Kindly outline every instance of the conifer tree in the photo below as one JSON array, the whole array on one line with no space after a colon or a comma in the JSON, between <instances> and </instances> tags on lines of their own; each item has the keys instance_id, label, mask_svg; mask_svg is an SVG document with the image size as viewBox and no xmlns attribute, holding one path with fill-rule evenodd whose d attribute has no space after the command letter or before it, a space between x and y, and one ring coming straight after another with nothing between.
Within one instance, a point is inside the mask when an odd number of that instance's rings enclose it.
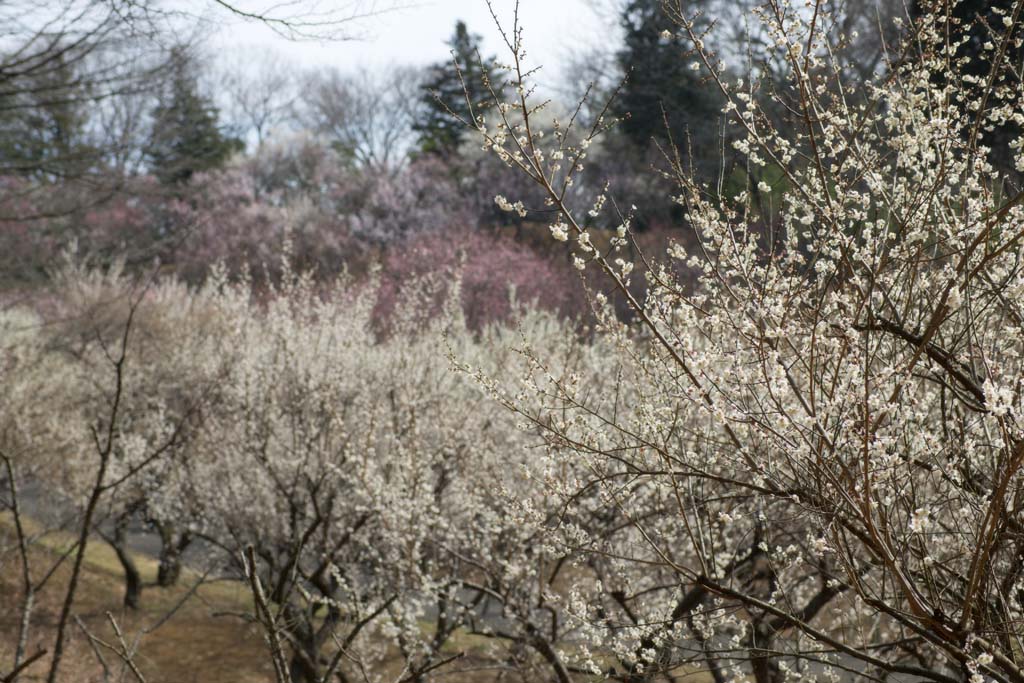
<instances>
[{"instance_id":1,"label":"conifer tree","mask_svg":"<svg viewBox=\"0 0 1024 683\"><path fill-rule=\"evenodd\" d=\"M208 98L200 93L193 61L184 51L179 51L175 56L172 72L166 92L152 112L152 131L147 151L147 156L153 173L163 184L174 185L186 183L195 173L219 167L235 152L243 147L239 140L225 136L218 124L218 111Z\"/></svg>"},{"instance_id":2,"label":"conifer tree","mask_svg":"<svg viewBox=\"0 0 1024 683\"><path fill-rule=\"evenodd\" d=\"M492 98L488 85L500 96L502 85L500 79L495 77L494 58L482 59L479 50L481 37L468 31L466 24L457 20L453 34L447 43L461 76L453 69L451 60L429 66L427 79L422 87L421 108L413 124L413 130L417 133L420 150L428 154L436 154L446 158L456 154L469 129L453 117L453 113L467 121L480 112ZM467 103L467 94L472 106L473 115Z\"/></svg>"},{"instance_id":3,"label":"conifer tree","mask_svg":"<svg viewBox=\"0 0 1024 683\"><path fill-rule=\"evenodd\" d=\"M6 78L0 98L0 173L53 180L75 177L96 161L97 152L88 143L85 133L87 117L86 104L90 96L88 83L83 83L73 64L58 53L51 61L49 68L39 70L21 78Z\"/></svg>"},{"instance_id":4,"label":"conifer tree","mask_svg":"<svg viewBox=\"0 0 1024 683\"><path fill-rule=\"evenodd\" d=\"M652 140L667 141L669 132L675 144L684 149L691 147L697 157L712 153L716 146L716 123L720 117L720 102L713 90L701 82L701 70L693 68L693 60L685 57L692 48L684 34L662 8L662 0L631 0L623 7L621 18L624 34L624 44L618 55L618 61L627 79L614 105L616 114L622 118L621 131L634 146L642 150L648 147ZM688 2L689 6L703 3Z\"/></svg>"}]
</instances>

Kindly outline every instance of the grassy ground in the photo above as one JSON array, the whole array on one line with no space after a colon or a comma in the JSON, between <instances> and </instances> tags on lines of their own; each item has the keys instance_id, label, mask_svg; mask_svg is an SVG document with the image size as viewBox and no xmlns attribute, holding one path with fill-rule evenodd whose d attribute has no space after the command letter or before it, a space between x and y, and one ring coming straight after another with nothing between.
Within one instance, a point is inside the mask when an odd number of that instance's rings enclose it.
<instances>
[{"instance_id":1,"label":"grassy ground","mask_svg":"<svg viewBox=\"0 0 1024 683\"><path fill-rule=\"evenodd\" d=\"M122 608L123 574L114 552L103 542L91 541L87 549L84 570L74 609L90 632L110 643L117 641L106 614L110 611L130 643L141 630L155 624L176 605L186 598L171 618L141 640L136 661L147 683L261 683L272 680L272 671L258 630L231 616L213 617L213 613L247 610L248 594L238 582L215 582L203 584L191 597L187 594L198 577L186 571L178 585L170 588L145 587L140 610L125 613ZM0 554L0 672L10 666L18 624L21 595L16 553ZM30 654L40 647L51 649L53 634L71 563L66 561L37 599L29 650ZM103 670L81 629L73 624L62 679L70 683L86 683L104 680ZM70 543L70 536L53 533L32 550L33 565L41 575ZM156 580L157 562L149 557L137 555L135 559L146 583ZM12 540L10 519L0 516L0 548L8 548ZM45 658L27 671L24 681L43 680L49 659ZM114 681L120 680L121 665L115 654L103 652Z\"/></svg>"},{"instance_id":2,"label":"grassy ground","mask_svg":"<svg viewBox=\"0 0 1024 683\"><path fill-rule=\"evenodd\" d=\"M93 539L88 546L81 581L74 609L89 632L109 643L117 643L108 615L112 615L130 643L145 629L161 624L140 639L136 662L147 683L269 683L274 680L270 660L259 630L236 616L215 614L251 612L251 599L246 586L236 581L208 581L191 591L200 577L187 569L176 587L156 588L157 560L143 554L132 554L146 584L139 611L123 611L123 572L114 552L105 542ZM20 611L21 585L10 516L0 515L0 678L12 664ZM102 652L110 671L108 677L80 627L72 625L60 683L135 682L114 653ZM465 657L436 673L437 679L446 683L481 683L522 680L502 677L499 670L487 666L488 658L482 655L494 642L459 632L445 648L452 653L465 652ZM28 653L41 648L52 649L54 631L71 567L67 560L37 598ZM36 581L72 543L71 534L51 533L34 546L31 555ZM401 667L397 657L376 665L374 673L392 681L400 677ZM26 671L20 682L44 681L50 658L45 657ZM706 671L681 670L674 673L693 683L711 683ZM165 622L164 616L177 608Z\"/></svg>"},{"instance_id":3,"label":"grassy ground","mask_svg":"<svg viewBox=\"0 0 1024 683\"><path fill-rule=\"evenodd\" d=\"M147 683L270 683L274 679L268 653L259 630L236 616L215 614L251 612L251 598L246 585L236 581L206 581L192 592L199 576L187 569L175 587L161 588L154 585L157 572L157 560L143 554L132 554L146 584L139 611L123 610L123 571L114 551L102 540L92 539L88 545L83 572L74 610L92 635L112 644L118 642L107 613L113 616L129 643L143 630L159 623L173 610L173 616L142 637L135 660ZM10 515L0 514L0 677L12 664L22 597L20 574ZM82 630L73 624L61 677L62 683L135 682L135 677L125 670L117 656L100 648L109 668L108 678ZM43 648L52 650L54 633L71 564L69 558L37 597L28 652ZM485 683L496 679L496 671L486 669L478 656L490 641L458 633L448 645L452 653L464 651L467 656L438 674L449 683ZM43 537L30 551L36 581L73 542L71 534L55 532ZM45 679L49 660L46 656L18 680L34 683ZM402 669L397 658L377 664L373 673L398 678Z\"/></svg>"}]
</instances>

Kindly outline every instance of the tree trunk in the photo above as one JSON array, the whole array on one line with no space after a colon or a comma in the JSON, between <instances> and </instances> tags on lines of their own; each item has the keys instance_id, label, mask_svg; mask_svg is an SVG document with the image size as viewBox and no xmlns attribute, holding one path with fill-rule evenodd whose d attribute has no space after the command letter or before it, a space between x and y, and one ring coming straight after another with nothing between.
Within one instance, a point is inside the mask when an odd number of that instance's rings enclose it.
<instances>
[{"instance_id":1,"label":"tree trunk","mask_svg":"<svg viewBox=\"0 0 1024 683\"><path fill-rule=\"evenodd\" d=\"M298 652L294 652L290 664L289 673L292 683L320 683L320 677L316 667L311 667L309 662L310 654L305 652L305 657L301 656Z\"/></svg>"},{"instance_id":2,"label":"tree trunk","mask_svg":"<svg viewBox=\"0 0 1024 683\"><path fill-rule=\"evenodd\" d=\"M285 606L284 613L287 621L293 625L292 636L293 655L290 664L290 676L293 683L319 683L323 680L325 660L323 649L328 642L341 618L341 614L336 606L330 605L319 627L310 619L311 615L290 604ZM332 578L330 582L330 588L320 585L321 590L326 597L335 597L336 583ZM340 669L335 671L335 676L344 682L345 678Z\"/></svg>"},{"instance_id":3,"label":"tree trunk","mask_svg":"<svg viewBox=\"0 0 1024 683\"><path fill-rule=\"evenodd\" d=\"M131 514L125 514L118 518L115 527L113 538L107 538L108 542L115 551L124 572L125 582L124 606L129 609L137 609L140 605L142 589L142 582L140 573L127 549L126 537L127 527Z\"/></svg>"},{"instance_id":4,"label":"tree trunk","mask_svg":"<svg viewBox=\"0 0 1024 683\"><path fill-rule=\"evenodd\" d=\"M174 524L156 521L154 525L160 535L161 545L157 578L157 584L161 587L169 587L175 585L180 578L182 567L182 555L192 540L191 536L186 532L178 534Z\"/></svg>"}]
</instances>

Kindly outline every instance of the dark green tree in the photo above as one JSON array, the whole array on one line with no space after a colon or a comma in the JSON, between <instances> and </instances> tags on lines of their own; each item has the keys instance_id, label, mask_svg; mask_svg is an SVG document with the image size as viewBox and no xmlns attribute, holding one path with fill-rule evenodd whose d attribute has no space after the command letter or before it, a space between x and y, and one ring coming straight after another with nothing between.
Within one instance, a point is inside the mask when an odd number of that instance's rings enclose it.
<instances>
[{"instance_id":1,"label":"dark green tree","mask_svg":"<svg viewBox=\"0 0 1024 683\"><path fill-rule=\"evenodd\" d=\"M218 124L218 110L209 99L200 93L193 59L182 50L174 56L173 65L168 84L152 114L152 129L146 153L152 173L165 185L186 184L195 173L221 167L233 153L241 150L244 145L240 140L225 135Z\"/></svg>"},{"instance_id":2,"label":"dark green tree","mask_svg":"<svg viewBox=\"0 0 1024 683\"><path fill-rule=\"evenodd\" d=\"M87 106L90 100L89 83L78 77L74 65L59 51L55 51L50 63L19 78L3 79L0 95L0 173L18 175L43 180L61 180L79 176L97 161L96 150L89 144L86 133L88 119Z\"/></svg>"},{"instance_id":3,"label":"dark green tree","mask_svg":"<svg viewBox=\"0 0 1024 683\"><path fill-rule=\"evenodd\" d=\"M694 58L685 57L692 47L683 33L663 9L661 0L629 0L622 9L621 21L624 31L624 45L617 55L619 64L627 79L614 103L614 113L623 120L618 130L639 150L646 150L654 140L665 144L670 137L683 152L692 148L697 165L717 149L718 123L720 118L721 100L713 89L701 81L701 74L690 67ZM698 9L705 2L689 2L686 11Z\"/></svg>"},{"instance_id":4,"label":"dark green tree","mask_svg":"<svg viewBox=\"0 0 1024 683\"><path fill-rule=\"evenodd\" d=\"M412 127L418 135L418 146L423 153L434 154L447 158L457 153L460 145L468 132L467 127L452 116L454 114L469 122L472 118L467 101L467 91L475 115L487 108L493 99L487 85L500 95L503 89L503 81L495 76L494 57L482 60L479 50L481 36L469 32L464 21L457 21L453 35L447 42L458 69L458 73L451 61L437 63L428 68L427 79L422 87L423 93Z\"/></svg>"}]
</instances>

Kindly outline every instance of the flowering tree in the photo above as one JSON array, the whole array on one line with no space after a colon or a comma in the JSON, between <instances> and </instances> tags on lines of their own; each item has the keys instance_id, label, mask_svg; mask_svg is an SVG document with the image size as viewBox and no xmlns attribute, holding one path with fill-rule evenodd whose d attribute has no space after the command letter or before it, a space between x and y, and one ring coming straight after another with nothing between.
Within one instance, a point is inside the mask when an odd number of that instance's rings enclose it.
<instances>
[{"instance_id":1,"label":"flowering tree","mask_svg":"<svg viewBox=\"0 0 1024 683\"><path fill-rule=\"evenodd\" d=\"M457 291L466 324L475 331L493 323L508 323L527 310L537 308L564 315L575 312L582 302L582 289L574 270L562 260L543 256L533 249L512 240L476 231L448 229L411 237L391 245L382 264L380 296L376 307L380 324L386 328L388 319L408 288L422 286L422 277L427 276L450 283L439 291L432 309L441 315L447 298Z\"/></svg>"},{"instance_id":2,"label":"flowering tree","mask_svg":"<svg viewBox=\"0 0 1024 683\"><path fill-rule=\"evenodd\" d=\"M2 506L11 512L21 584L20 621L13 668L4 677L13 682L31 665L49 654L47 681L60 681L61 664L66 653L88 545L98 535L106 538L116 551L125 571L125 606L136 607L141 591L141 579L125 547L125 529L130 519L169 520L173 507L161 495L196 423L210 385L206 370L223 354L213 353L216 336L201 334L181 323L204 319L197 301L182 297L183 288L172 283L150 286L127 277L116 267L105 272L71 265L56 273L53 294L36 301L40 313L29 314L16 308L5 314L2 328L4 378L10 400L1 404L0 462L4 469ZM47 532L60 512L71 513L72 544L54 558L29 555L39 535L28 535L26 516L31 513ZM59 615L44 637L54 644L28 655L27 644L40 638L31 635L34 598L47 584L59 584ZM69 569L66 578L53 578L65 561Z\"/></svg>"},{"instance_id":3,"label":"flowering tree","mask_svg":"<svg viewBox=\"0 0 1024 683\"><path fill-rule=\"evenodd\" d=\"M74 264L56 273L47 342L61 372L40 381L39 388L62 387L52 408L77 430L64 425L36 438L35 450L66 450L61 461L45 479L53 496L62 497L77 510L92 503L100 534L113 546L125 572L125 606L138 607L142 591L141 577L128 551L126 533L130 522L142 522L158 531L162 542L159 585L171 584L179 572L179 556L189 537L183 525L189 501L181 499L179 482L182 459L188 456L190 439L220 376L228 354L218 350L220 322L205 292L189 294L183 285L170 280L142 287L116 267L104 273ZM92 501L96 464L91 452L95 444L89 426L111 420L111 436L102 493ZM119 341L126 348L113 395L103 381ZM74 436L62 447L61 437L69 430Z\"/></svg>"},{"instance_id":4,"label":"flowering tree","mask_svg":"<svg viewBox=\"0 0 1024 683\"><path fill-rule=\"evenodd\" d=\"M802 127L776 129L758 104L759 78L728 78L681 2L664 6L694 48L690 66L717 86L747 164L780 172L777 206L767 185L730 195L693 179L670 151L665 159L692 238L664 255L688 265L694 281L679 280L667 265L647 270L646 296L630 293L629 216L611 212L602 193L590 210L619 231L609 250L598 250L585 222L563 199L602 123L584 131L562 121L542 140L536 133L543 106L532 103L519 26L508 33L514 99L497 102L499 115L473 121L487 147L543 188L560 218L550 227L556 240L572 241L577 268L602 272L609 289L627 300L637 321L626 326L609 312L606 292L595 297L605 334L615 347L614 388L602 392L537 371L533 392L496 395L548 434L550 462L540 472L569 511L581 510L596 495L616 521L605 534L575 524L571 513L551 534L552 542L585 550L605 589L602 600L575 600L567 610L620 665L578 649L581 665L628 680L705 665L718 681L751 675L760 683L850 671L875 678L902 674L935 681L1022 681L1021 527L1024 440L1019 429L1022 195L993 168L983 132L1024 118L1017 71L1006 55L1019 41L1021 2L986 26L988 71L972 77L957 37L969 35L939 8L919 18L885 71L853 89L829 39L834 18L823 1L803 9L772 0L754 14L788 66L789 87ZM1009 142L1012 159L1020 158L1021 141ZM543 351L534 352L538 370L546 368Z\"/></svg>"},{"instance_id":5,"label":"flowering tree","mask_svg":"<svg viewBox=\"0 0 1024 683\"><path fill-rule=\"evenodd\" d=\"M387 656L398 654L405 669L399 680L418 680L461 655L448 641L470 621L485 617L478 611L492 587L478 579L473 585L461 579L492 559L481 545L515 537L490 487L517 455L520 435L499 405L485 401L478 386L449 369L445 347L492 372L516 362L518 355L493 350L507 347L508 328L491 328L482 339L463 323L458 287L449 290L437 276L425 275L405 289L394 304L387 337L378 337L374 320L379 286L343 279L326 287L285 267L281 285L271 286L262 303L254 299L247 282L220 286L216 307L228 324L226 348L236 349L214 405L206 414L191 458L185 459L182 496L191 501L195 532L220 554L221 564L252 585L257 608L249 617L265 626L279 681L315 681L379 670ZM549 313L532 316L530 329L564 329ZM512 564L523 546L510 544L502 557ZM440 299L443 315L433 308Z\"/></svg>"},{"instance_id":6,"label":"flowering tree","mask_svg":"<svg viewBox=\"0 0 1024 683\"><path fill-rule=\"evenodd\" d=\"M189 190L188 201L164 201L155 208L175 239L162 249L182 276L195 283L203 280L215 264L223 263L232 274L244 273L280 275L277 256L288 242L290 257L299 269L315 269L321 278L328 279L344 269L354 273L367 270L371 253L416 236L469 225L474 218L470 206L437 160L421 159L395 169L351 168L322 139L298 136L265 142L253 155L219 171L199 174Z\"/></svg>"}]
</instances>

